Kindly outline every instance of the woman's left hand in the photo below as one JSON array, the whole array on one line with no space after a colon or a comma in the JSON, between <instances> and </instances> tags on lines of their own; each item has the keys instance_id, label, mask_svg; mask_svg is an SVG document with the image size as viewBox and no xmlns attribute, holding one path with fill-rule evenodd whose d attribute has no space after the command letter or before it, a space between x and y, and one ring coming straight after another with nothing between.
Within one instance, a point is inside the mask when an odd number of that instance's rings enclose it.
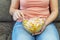
<instances>
[{"instance_id":1,"label":"woman's left hand","mask_svg":"<svg viewBox=\"0 0 60 40\"><path fill-rule=\"evenodd\" d=\"M46 26L45 24L40 31L41 32L38 32L31 35L36 35L40 34L45 30Z\"/></svg>"}]
</instances>

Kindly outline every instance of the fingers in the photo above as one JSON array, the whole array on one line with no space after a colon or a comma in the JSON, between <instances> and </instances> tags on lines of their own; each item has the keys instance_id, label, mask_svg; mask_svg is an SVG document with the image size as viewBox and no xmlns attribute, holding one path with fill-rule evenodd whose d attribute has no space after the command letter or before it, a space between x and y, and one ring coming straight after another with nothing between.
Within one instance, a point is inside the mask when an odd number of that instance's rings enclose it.
<instances>
[{"instance_id":1,"label":"fingers","mask_svg":"<svg viewBox=\"0 0 60 40\"><path fill-rule=\"evenodd\" d=\"M37 35L41 33L42 32L39 32L35 33L35 35Z\"/></svg>"},{"instance_id":2,"label":"fingers","mask_svg":"<svg viewBox=\"0 0 60 40\"><path fill-rule=\"evenodd\" d=\"M13 15L13 20L16 21L19 17L18 18L16 11Z\"/></svg>"},{"instance_id":3,"label":"fingers","mask_svg":"<svg viewBox=\"0 0 60 40\"><path fill-rule=\"evenodd\" d=\"M19 18L22 18L22 15L21 17L20 12L18 12L17 15Z\"/></svg>"},{"instance_id":4,"label":"fingers","mask_svg":"<svg viewBox=\"0 0 60 40\"><path fill-rule=\"evenodd\" d=\"M33 34L31 35L37 35L42 33L46 28L45 24L40 31Z\"/></svg>"},{"instance_id":5,"label":"fingers","mask_svg":"<svg viewBox=\"0 0 60 40\"><path fill-rule=\"evenodd\" d=\"M15 21L19 19L17 18L22 18L23 12L22 14L20 10L16 10L18 11L15 11L13 15L13 20Z\"/></svg>"},{"instance_id":6,"label":"fingers","mask_svg":"<svg viewBox=\"0 0 60 40\"><path fill-rule=\"evenodd\" d=\"M24 20L24 15L21 10L20 15L21 15L23 20Z\"/></svg>"},{"instance_id":7,"label":"fingers","mask_svg":"<svg viewBox=\"0 0 60 40\"><path fill-rule=\"evenodd\" d=\"M42 29L40 31L33 34L31 35L37 35L42 33L45 29L45 27L42 27Z\"/></svg>"},{"instance_id":8,"label":"fingers","mask_svg":"<svg viewBox=\"0 0 60 40\"><path fill-rule=\"evenodd\" d=\"M41 32L37 32L31 35L36 35L41 34Z\"/></svg>"},{"instance_id":9,"label":"fingers","mask_svg":"<svg viewBox=\"0 0 60 40\"><path fill-rule=\"evenodd\" d=\"M31 34L34 35L36 34Z\"/></svg>"},{"instance_id":10,"label":"fingers","mask_svg":"<svg viewBox=\"0 0 60 40\"><path fill-rule=\"evenodd\" d=\"M46 26L43 26L40 32L42 33L46 28Z\"/></svg>"}]
</instances>

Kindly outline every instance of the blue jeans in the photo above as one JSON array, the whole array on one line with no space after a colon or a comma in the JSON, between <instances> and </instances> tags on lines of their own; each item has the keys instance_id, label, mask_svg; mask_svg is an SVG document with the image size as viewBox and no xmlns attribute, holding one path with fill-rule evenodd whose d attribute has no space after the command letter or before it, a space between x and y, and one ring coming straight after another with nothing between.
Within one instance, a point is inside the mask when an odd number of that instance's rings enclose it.
<instances>
[{"instance_id":1,"label":"blue jeans","mask_svg":"<svg viewBox=\"0 0 60 40\"><path fill-rule=\"evenodd\" d=\"M54 24L54 23L49 24L44 31L44 32L41 33L41 34L33 36L25 30L22 24L22 22L16 22L13 28L12 35L12 40L59 40L59 35L57 30Z\"/></svg>"}]
</instances>

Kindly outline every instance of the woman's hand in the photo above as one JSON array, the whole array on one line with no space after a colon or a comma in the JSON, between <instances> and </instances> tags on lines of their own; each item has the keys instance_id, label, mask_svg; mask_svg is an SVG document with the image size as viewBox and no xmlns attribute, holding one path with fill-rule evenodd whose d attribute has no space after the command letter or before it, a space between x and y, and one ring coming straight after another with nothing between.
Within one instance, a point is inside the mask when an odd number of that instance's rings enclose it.
<instances>
[{"instance_id":1,"label":"woman's hand","mask_svg":"<svg viewBox=\"0 0 60 40\"><path fill-rule=\"evenodd\" d=\"M21 10L16 10L13 14L13 20L15 21L19 19L17 18L23 18L24 16Z\"/></svg>"},{"instance_id":2,"label":"woman's hand","mask_svg":"<svg viewBox=\"0 0 60 40\"><path fill-rule=\"evenodd\" d=\"M40 34L45 30L46 26L45 24L40 31L41 32L38 32L31 35L36 35Z\"/></svg>"}]
</instances>

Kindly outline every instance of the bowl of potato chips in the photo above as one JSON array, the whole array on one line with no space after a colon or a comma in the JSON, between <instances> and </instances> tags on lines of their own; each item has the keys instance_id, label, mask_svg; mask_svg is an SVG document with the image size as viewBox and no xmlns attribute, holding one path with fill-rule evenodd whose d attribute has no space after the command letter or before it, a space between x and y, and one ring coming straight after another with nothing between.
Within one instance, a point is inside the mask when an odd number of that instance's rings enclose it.
<instances>
[{"instance_id":1,"label":"bowl of potato chips","mask_svg":"<svg viewBox=\"0 0 60 40\"><path fill-rule=\"evenodd\" d=\"M30 18L29 20L24 19L26 20L23 20L23 24L25 29L29 32L33 34L34 33L39 32L44 24L44 19L40 18L36 18L38 17L34 18Z\"/></svg>"}]
</instances>

